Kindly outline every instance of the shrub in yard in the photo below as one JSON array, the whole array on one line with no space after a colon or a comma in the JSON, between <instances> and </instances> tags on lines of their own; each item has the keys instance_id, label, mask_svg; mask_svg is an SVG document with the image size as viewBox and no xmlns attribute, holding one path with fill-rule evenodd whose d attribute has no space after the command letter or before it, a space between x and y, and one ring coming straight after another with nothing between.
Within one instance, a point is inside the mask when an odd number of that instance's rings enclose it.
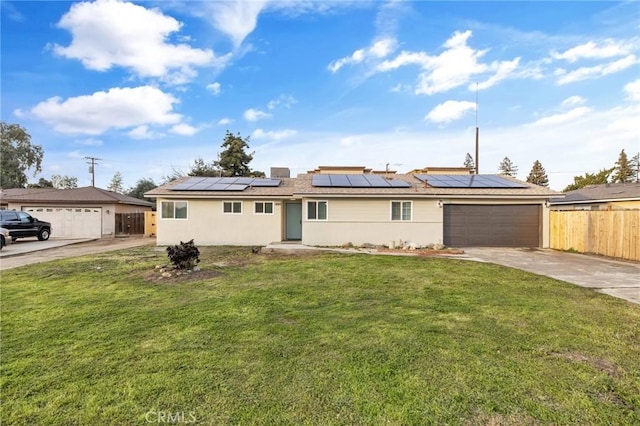
<instances>
[{"instance_id":1,"label":"shrub in yard","mask_svg":"<svg viewBox=\"0 0 640 426\"><path fill-rule=\"evenodd\" d=\"M199 257L200 253L198 248L195 245L193 239L185 243L181 241L179 245L170 246L166 249L170 260L176 269L186 270L194 268L200 261Z\"/></svg>"}]
</instances>

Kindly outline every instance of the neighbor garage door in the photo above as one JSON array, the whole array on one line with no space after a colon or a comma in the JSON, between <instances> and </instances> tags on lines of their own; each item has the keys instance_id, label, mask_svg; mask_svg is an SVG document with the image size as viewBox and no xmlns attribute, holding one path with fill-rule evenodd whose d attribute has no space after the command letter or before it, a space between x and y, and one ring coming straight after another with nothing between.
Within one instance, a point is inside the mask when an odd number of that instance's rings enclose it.
<instances>
[{"instance_id":1,"label":"neighbor garage door","mask_svg":"<svg viewBox=\"0 0 640 426\"><path fill-rule=\"evenodd\" d=\"M444 204L444 244L453 247L475 247L479 246L496 247L540 247L540 206L536 205L466 205Z\"/></svg>"},{"instance_id":2,"label":"neighbor garage door","mask_svg":"<svg viewBox=\"0 0 640 426\"><path fill-rule=\"evenodd\" d=\"M25 207L22 209L34 217L52 223L52 229L51 236L57 238L100 238L102 227L102 215L101 208L97 207Z\"/></svg>"}]
</instances>

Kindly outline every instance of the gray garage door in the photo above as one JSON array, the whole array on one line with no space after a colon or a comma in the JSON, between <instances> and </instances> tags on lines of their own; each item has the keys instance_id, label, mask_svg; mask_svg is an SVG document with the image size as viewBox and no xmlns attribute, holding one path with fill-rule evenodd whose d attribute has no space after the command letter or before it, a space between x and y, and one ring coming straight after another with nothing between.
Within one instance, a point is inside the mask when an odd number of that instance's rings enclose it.
<instances>
[{"instance_id":1,"label":"gray garage door","mask_svg":"<svg viewBox=\"0 0 640 426\"><path fill-rule=\"evenodd\" d=\"M453 247L476 247L480 246L495 247L540 247L540 206L536 205L466 205L444 204L444 244Z\"/></svg>"}]
</instances>

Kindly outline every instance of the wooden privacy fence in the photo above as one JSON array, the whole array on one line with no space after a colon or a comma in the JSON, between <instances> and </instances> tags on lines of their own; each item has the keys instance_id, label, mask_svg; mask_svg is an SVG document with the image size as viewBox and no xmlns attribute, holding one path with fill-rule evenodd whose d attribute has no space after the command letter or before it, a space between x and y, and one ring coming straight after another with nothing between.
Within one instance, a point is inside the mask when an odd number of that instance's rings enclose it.
<instances>
[{"instance_id":1,"label":"wooden privacy fence","mask_svg":"<svg viewBox=\"0 0 640 426\"><path fill-rule=\"evenodd\" d=\"M564 250L573 250L583 253L590 253L631 260L640 261L640 210L610 210L606 211L550 211L550 248Z\"/></svg>"},{"instance_id":2,"label":"wooden privacy fence","mask_svg":"<svg viewBox=\"0 0 640 426\"><path fill-rule=\"evenodd\" d=\"M144 224L144 234L147 236L155 236L156 234L156 212L152 211L148 211L144 213L145 217Z\"/></svg>"},{"instance_id":3,"label":"wooden privacy fence","mask_svg":"<svg viewBox=\"0 0 640 426\"><path fill-rule=\"evenodd\" d=\"M145 228L145 216L144 211L140 213L117 213L115 216L115 221L116 235L121 235L125 234L130 235L137 235L144 234Z\"/></svg>"}]
</instances>

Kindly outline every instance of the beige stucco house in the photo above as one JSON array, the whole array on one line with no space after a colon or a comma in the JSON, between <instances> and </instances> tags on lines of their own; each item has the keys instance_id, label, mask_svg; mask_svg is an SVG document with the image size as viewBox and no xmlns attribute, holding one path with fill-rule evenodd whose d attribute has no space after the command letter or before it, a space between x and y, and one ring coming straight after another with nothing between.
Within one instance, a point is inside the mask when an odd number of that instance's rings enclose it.
<instances>
[{"instance_id":1,"label":"beige stucco house","mask_svg":"<svg viewBox=\"0 0 640 426\"><path fill-rule=\"evenodd\" d=\"M458 247L483 246L548 247L548 200L558 194L548 189L509 178L490 175L453 175L403 174L372 172L363 167L358 174L351 168L334 169L325 166L294 178L264 179L240 178L182 178L147 192L145 197L156 197L158 206L157 241L160 246L193 239L201 245L263 245L279 241L295 241L314 246L338 246L347 243L381 245L400 240L422 245L437 243Z\"/></svg>"},{"instance_id":2,"label":"beige stucco house","mask_svg":"<svg viewBox=\"0 0 640 426\"><path fill-rule=\"evenodd\" d=\"M152 210L152 203L115 192L89 186L85 187L69 189L37 188L25 189L21 188L0 190L0 208L27 212L34 217L52 224L52 238L105 238L114 237L116 233L116 214L127 213L140 213Z\"/></svg>"}]
</instances>

